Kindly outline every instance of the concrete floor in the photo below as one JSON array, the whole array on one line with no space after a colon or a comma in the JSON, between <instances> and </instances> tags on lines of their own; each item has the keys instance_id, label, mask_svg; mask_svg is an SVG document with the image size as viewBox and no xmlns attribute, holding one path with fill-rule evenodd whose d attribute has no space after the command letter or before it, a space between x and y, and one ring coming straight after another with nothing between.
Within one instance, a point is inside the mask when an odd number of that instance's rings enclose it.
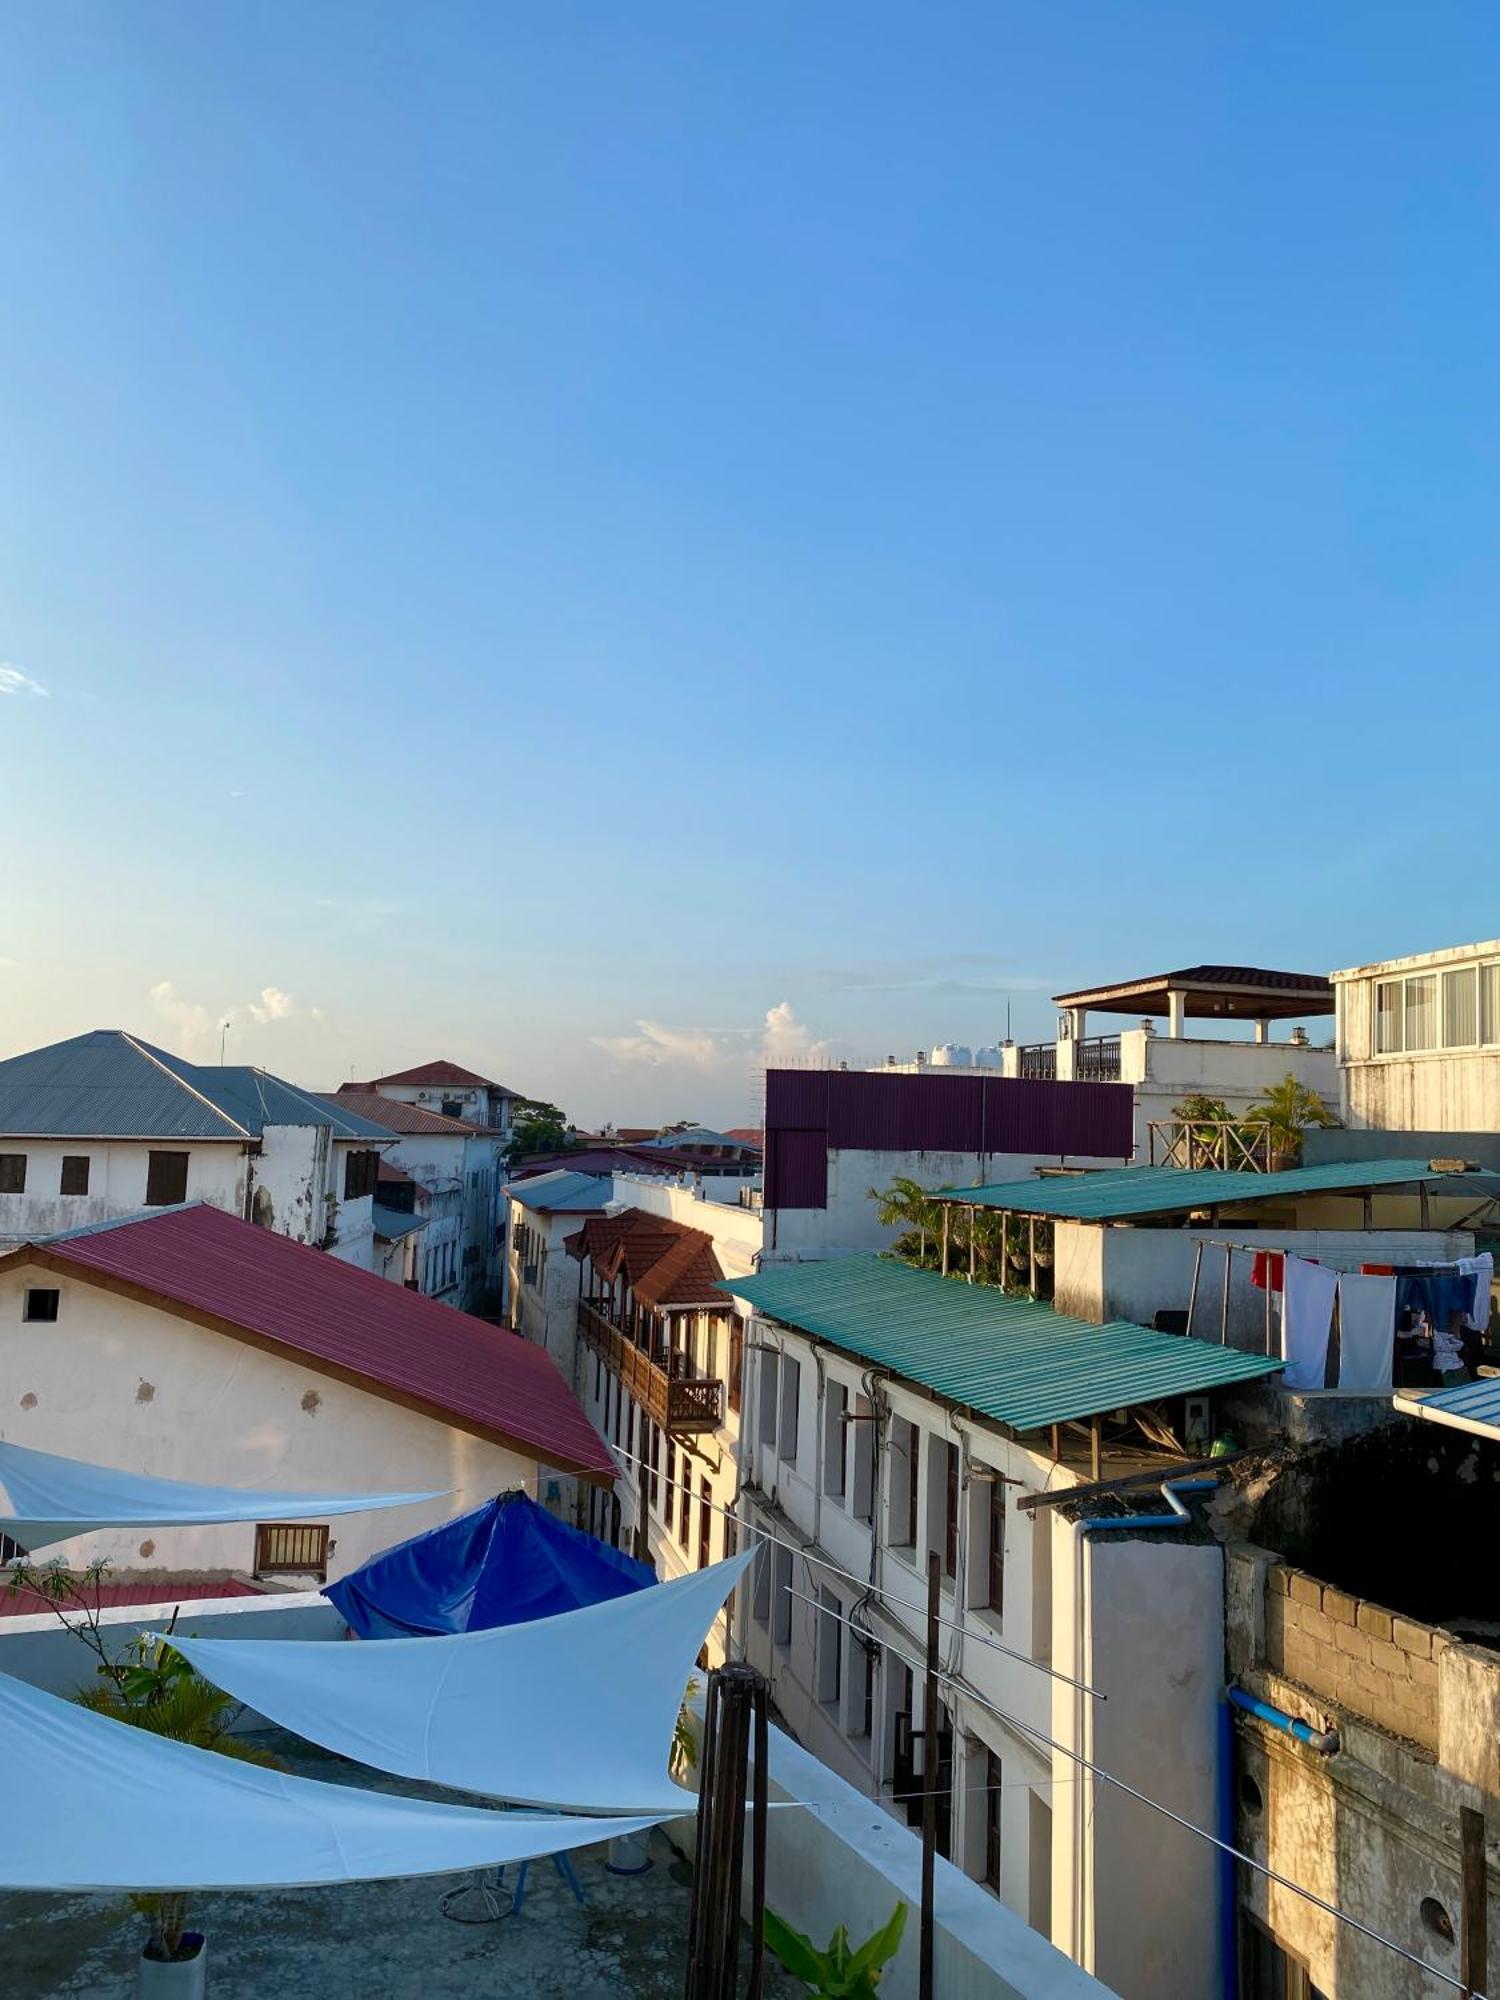
<instances>
[{"instance_id":1,"label":"concrete floor","mask_svg":"<svg viewBox=\"0 0 1500 2000\"><path fill-rule=\"evenodd\" d=\"M193 1898L192 1919L209 1936L209 1991L215 2000L462 2000L680 2000L684 1982L689 1893L682 1864L662 1836L654 1834L651 1872L631 1878L607 1873L603 1847L580 1850L573 1862L588 1904L581 1909L549 1860L532 1863L522 1914L492 1924L466 1925L440 1915L439 1899L465 1877L405 1879L323 1889L206 1894ZM53 1996L89 1996L89 2000L134 2000L134 1967L144 1927L122 1899L79 1895L4 1894L0 1896L0 1991L7 2000L53 2000ZM328 1780L429 1797L431 1790L373 1773L277 1735L266 1739L289 1769ZM806 1989L770 1964L767 2000L791 2000Z\"/></svg>"}]
</instances>

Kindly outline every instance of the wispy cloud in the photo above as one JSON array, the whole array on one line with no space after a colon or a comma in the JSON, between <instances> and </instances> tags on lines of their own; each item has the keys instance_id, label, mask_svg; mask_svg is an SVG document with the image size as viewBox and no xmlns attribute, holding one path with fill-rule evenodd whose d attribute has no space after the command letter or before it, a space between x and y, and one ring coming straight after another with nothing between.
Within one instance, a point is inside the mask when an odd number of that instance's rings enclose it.
<instances>
[{"instance_id":1,"label":"wispy cloud","mask_svg":"<svg viewBox=\"0 0 1500 2000\"><path fill-rule=\"evenodd\" d=\"M1013 969L1005 959L993 954L954 954L868 961L855 965L825 968L817 976L819 983L832 992L894 993L907 992L941 995L992 995L1001 997L1018 992L1053 992L1060 983L1055 976Z\"/></svg>"},{"instance_id":2,"label":"wispy cloud","mask_svg":"<svg viewBox=\"0 0 1500 2000\"><path fill-rule=\"evenodd\" d=\"M17 667L8 663L0 663L0 696L29 696L39 698L48 698L48 689Z\"/></svg>"},{"instance_id":3,"label":"wispy cloud","mask_svg":"<svg viewBox=\"0 0 1500 2000\"><path fill-rule=\"evenodd\" d=\"M649 1019L638 1019L632 1034L590 1037L593 1044L621 1062L702 1072L727 1071L759 1065L816 1062L827 1058L831 1047L799 1019L789 1003L781 1002L769 1009L758 1029L676 1026Z\"/></svg>"},{"instance_id":4,"label":"wispy cloud","mask_svg":"<svg viewBox=\"0 0 1500 2000\"><path fill-rule=\"evenodd\" d=\"M290 993L273 985L266 986L253 998L215 1008L181 995L171 980L158 981L148 995L157 1014L172 1030L174 1051L195 1059L217 1055L222 1031L249 1024L262 1028L292 1020L323 1024L325 1017L321 1008L300 1005Z\"/></svg>"}]
</instances>

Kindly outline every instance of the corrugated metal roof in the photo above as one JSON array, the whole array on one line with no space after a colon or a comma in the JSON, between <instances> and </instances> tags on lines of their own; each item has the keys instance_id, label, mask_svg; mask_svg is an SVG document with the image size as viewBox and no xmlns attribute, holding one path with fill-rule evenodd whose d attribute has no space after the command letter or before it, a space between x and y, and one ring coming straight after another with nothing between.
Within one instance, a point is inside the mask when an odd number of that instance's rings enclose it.
<instances>
[{"instance_id":1,"label":"corrugated metal roof","mask_svg":"<svg viewBox=\"0 0 1500 2000\"><path fill-rule=\"evenodd\" d=\"M911 1267L886 1257L864 1256L771 1269L751 1278L726 1279L721 1287L766 1315L831 1343L1021 1432L1279 1371L1282 1362L1116 1320L1097 1326L1055 1312L1044 1304Z\"/></svg>"},{"instance_id":2,"label":"corrugated metal roof","mask_svg":"<svg viewBox=\"0 0 1500 2000\"><path fill-rule=\"evenodd\" d=\"M403 1086L448 1086L486 1089L519 1101L521 1094L446 1059L438 1059L406 1070L372 1079L374 1084L391 1084Z\"/></svg>"},{"instance_id":3,"label":"corrugated metal roof","mask_svg":"<svg viewBox=\"0 0 1500 2000\"><path fill-rule=\"evenodd\" d=\"M168 1607L191 1601L274 1594L250 1580L237 1577L206 1578L201 1576L174 1577L170 1574L143 1581L128 1581L120 1578L89 1584L87 1597L101 1608L144 1606ZM0 1594L0 1618L54 1612L57 1600L41 1592L8 1588Z\"/></svg>"},{"instance_id":4,"label":"corrugated metal roof","mask_svg":"<svg viewBox=\"0 0 1500 2000\"><path fill-rule=\"evenodd\" d=\"M1458 1194L1479 1186L1487 1177L1434 1173L1426 1159L1338 1162L1277 1172L1227 1172L1144 1166L938 1191L934 1198L1013 1212L1065 1219L1104 1221L1298 1195L1355 1191L1425 1182L1430 1185L1452 1183ZM1488 1177L1489 1186L1500 1186L1494 1177Z\"/></svg>"},{"instance_id":5,"label":"corrugated metal roof","mask_svg":"<svg viewBox=\"0 0 1500 2000\"><path fill-rule=\"evenodd\" d=\"M462 1138L474 1135L484 1129L468 1121L448 1117L419 1106L350 1085L343 1085L335 1093L318 1093L318 1101L343 1116L372 1124L390 1134L436 1136Z\"/></svg>"},{"instance_id":6,"label":"corrugated metal roof","mask_svg":"<svg viewBox=\"0 0 1500 2000\"><path fill-rule=\"evenodd\" d=\"M1394 1407L1400 1412L1486 1437L1500 1439L1500 1378L1482 1377L1470 1382L1417 1394L1409 1391L1399 1392L1393 1397Z\"/></svg>"},{"instance_id":7,"label":"corrugated metal roof","mask_svg":"<svg viewBox=\"0 0 1500 2000\"><path fill-rule=\"evenodd\" d=\"M612 1198L612 1181L607 1177L557 1170L508 1187L509 1196L517 1205L538 1213L585 1213L603 1209Z\"/></svg>"},{"instance_id":8,"label":"corrugated metal roof","mask_svg":"<svg viewBox=\"0 0 1500 2000\"><path fill-rule=\"evenodd\" d=\"M411 1212L394 1209L377 1202L372 1202L372 1220L375 1237L388 1242L397 1241L428 1226L428 1218Z\"/></svg>"},{"instance_id":9,"label":"corrugated metal roof","mask_svg":"<svg viewBox=\"0 0 1500 2000\"><path fill-rule=\"evenodd\" d=\"M501 1441L559 1469L612 1480L616 1466L551 1357L541 1347L386 1279L203 1204L193 1204L18 1248L0 1266L29 1260L85 1279L91 1274L138 1288L143 1296L202 1315L318 1368L356 1379L371 1392L421 1406L439 1420Z\"/></svg>"},{"instance_id":10,"label":"corrugated metal roof","mask_svg":"<svg viewBox=\"0 0 1500 2000\"><path fill-rule=\"evenodd\" d=\"M253 1067L193 1065L120 1030L96 1030L0 1062L0 1134L10 1137L154 1138L244 1141L259 1136L266 1124L312 1124L330 1126L343 1138L389 1139L388 1130L350 1112L342 1113L296 1086Z\"/></svg>"}]
</instances>

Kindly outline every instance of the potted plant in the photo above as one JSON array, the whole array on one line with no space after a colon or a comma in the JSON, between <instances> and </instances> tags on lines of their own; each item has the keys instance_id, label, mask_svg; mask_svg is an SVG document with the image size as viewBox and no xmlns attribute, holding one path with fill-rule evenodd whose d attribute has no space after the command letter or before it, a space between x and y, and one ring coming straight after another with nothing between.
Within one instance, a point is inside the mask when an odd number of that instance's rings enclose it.
<instances>
[{"instance_id":1,"label":"potted plant","mask_svg":"<svg viewBox=\"0 0 1500 2000\"><path fill-rule=\"evenodd\" d=\"M1225 1129L1234 1122L1225 1101L1201 1092L1191 1092L1172 1108L1172 1117L1184 1127L1186 1159L1184 1163L1189 1168L1228 1165Z\"/></svg>"},{"instance_id":2,"label":"potted plant","mask_svg":"<svg viewBox=\"0 0 1500 2000\"><path fill-rule=\"evenodd\" d=\"M120 1654L112 1654L106 1644L101 1613L101 1583L110 1565L104 1558L76 1576L61 1562L15 1565L9 1574L8 1593L35 1596L96 1656L98 1685L83 1688L73 1698L80 1705L115 1721L243 1761L276 1769L275 1757L229 1734L243 1706L197 1673L171 1645L150 1635L139 1635ZM149 1932L137 1964L137 1992L141 2000L199 2000L206 1990L207 1948L203 1933L187 1929L186 1897L181 1890L165 1890L130 1896L130 1906L147 1919Z\"/></svg>"},{"instance_id":3,"label":"potted plant","mask_svg":"<svg viewBox=\"0 0 1500 2000\"><path fill-rule=\"evenodd\" d=\"M766 1945L787 1971L802 1981L808 1993L826 2000L873 2000L884 1967L900 1946L909 1906L898 1902L889 1920L857 1949L851 1950L845 1925L835 1931L826 1949L820 1951L805 1934L798 1932L768 1907L764 1913L763 1934Z\"/></svg>"},{"instance_id":4,"label":"potted plant","mask_svg":"<svg viewBox=\"0 0 1500 2000\"><path fill-rule=\"evenodd\" d=\"M1246 1133L1261 1136L1265 1142L1270 1170L1281 1171L1297 1166L1301 1160L1303 1131L1310 1127L1331 1127L1339 1124L1316 1091L1302 1083L1289 1071L1281 1081L1265 1090L1245 1113Z\"/></svg>"}]
</instances>

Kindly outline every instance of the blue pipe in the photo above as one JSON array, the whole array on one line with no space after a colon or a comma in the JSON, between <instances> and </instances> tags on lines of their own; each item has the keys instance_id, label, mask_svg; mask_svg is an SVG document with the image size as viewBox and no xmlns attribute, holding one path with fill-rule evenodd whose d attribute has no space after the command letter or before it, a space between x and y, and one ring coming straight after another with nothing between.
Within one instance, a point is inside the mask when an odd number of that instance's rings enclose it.
<instances>
[{"instance_id":1,"label":"blue pipe","mask_svg":"<svg viewBox=\"0 0 1500 2000\"><path fill-rule=\"evenodd\" d=\"M1180 1527L1191 1520L1190 1510L1177 1498L1180 1493L1213 1490L1220 1483L1215 1475L1163 1481L1160 1489L1172 1512L1165 1514L1146 1515L1138 1514L1084 1519L1078 1523L1080 1533L1087 1534L1126 1530L1159 1529Z\"/></svg>"},{"instance_id":2,"label":"blue pipe","mask_svg":"<svg viewBox=\"0 0 1500 2000\"><path fill-rule=\"evenodd\" d=\"M1325 1755L1334 1754L1340 1747L1338 1732L1334 1730L1320 1731L1307 1722L1290 1714L1232 1684L1227 1690L1227 1700L1235 1707L1271 1725Z\"/></svg>"}]
</instances>

